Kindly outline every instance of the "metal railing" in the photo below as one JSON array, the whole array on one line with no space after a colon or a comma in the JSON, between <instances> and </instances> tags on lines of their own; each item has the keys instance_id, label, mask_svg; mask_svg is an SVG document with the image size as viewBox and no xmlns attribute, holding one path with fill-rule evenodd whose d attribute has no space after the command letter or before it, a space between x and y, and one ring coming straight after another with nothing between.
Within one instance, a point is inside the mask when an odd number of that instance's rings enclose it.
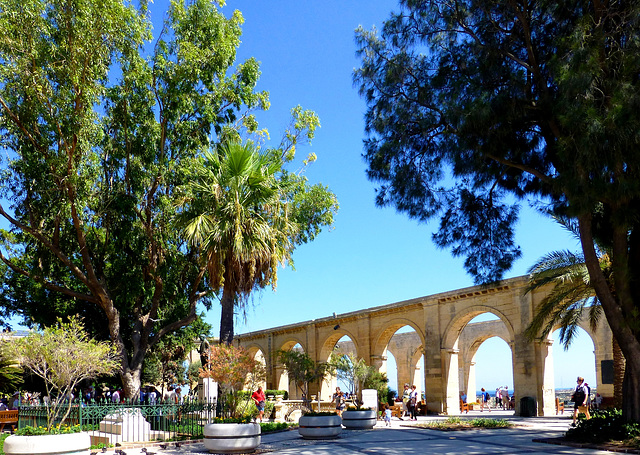
<instances>
[{"instance_id":1,"label":"metal railing","mask_svg":"<svg viewBox=\"0 0 640 455\"><path fill-rule=\"evenodd\" d=\"M218 415L223 415L224 403L214 401L186 400L182 403L143 404L134 402L124 403L72 403L68 418L63 422L67 425L81 425L82 429L92 436L92 445L161 440L190 439L197 439L202 437L203 426L210 422ZM44 405L38 406L20 406L19 411L18 428L46 426L48 407ZM62 407L60 416L64 415L68 408Z\"/></svg>"}]
</instances>

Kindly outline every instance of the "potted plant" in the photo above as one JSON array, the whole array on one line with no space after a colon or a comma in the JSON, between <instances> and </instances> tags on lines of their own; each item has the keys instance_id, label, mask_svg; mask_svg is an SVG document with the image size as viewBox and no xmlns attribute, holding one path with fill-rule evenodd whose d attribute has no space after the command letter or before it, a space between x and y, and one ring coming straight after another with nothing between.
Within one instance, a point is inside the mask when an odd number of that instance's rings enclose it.
<instances>
[{"instance_id":1,"label":"potted plant","mask_svg":"<svg viewBox=\"0 0 640 455\"><path fill-rule=\"evenodd\" d=\"M56 326L45 328L42 332L32 331L28 336L11 342L11 348L23 367L43 379L49 401L47 408L47 427L27 427L17 430L15 435L10 436L5 440L3 449L6 454L86 454L91 444L89 433L82 433L80 426L69 426L65 424L72 408L69 398L72 396L72 392L81 381L113 373L118 369L117 353L115 348L111 343L92 340L87 337L82 321L76 317L72 317L67 324L59 320Z\"/></svg>"},{"instance_id":2,"label":"potted plant","mask_svg":"<svg viewBox=\"0 0 640 455\"><path fill-rule=\"evenodd\" d=\"M305 439L333 439L339 437L342 431L342 418L334 412L312 412L305 413L301 416L298 422L298 433Z\"/></svg>"},{"instance_id":3,"label":"potted plant","mask_svg":"<svg viewBox=\"0 0 640 455\"><path fill-rule=\"evenodd\" d=\"M241 393L245 384L252 391L258 383L263 380L264 370L261 364L251 357L246 349L222 343L210 347L207 363L201 370L200 375L204 378L210 378L217 382L220 390L219 398L224 404L222 411L223 415L218 417L212 422L204 426L203 432L205 449L215 453L245 453L254 451L259 445L261 441L261 428L258 423L252 422L256 409L251 399L250 393Z\"/></svg>"},{"instance_id":4,"label":"potted plant","mask_svg":"<svg viewBox=\"0 0 640 455\"><path fill-rule=\"evenodd\" d=\"M304 439L329 439L338 437L342 430L342 420L340 416L332 412L312 412L311 403L308 399L309 395L310 385L316 383L319 387L326 375L331 371L331 367L328 363L317 362L310 358L307 353L295 351L281 351L276 352L278 360L284 367L288 373L289 379L293 381L302 394L304 403L303 413L298 422L298 432Z\"/></svg>"},{"instance_id":5,"label":"potted plant","mask_svg":"<svg viewBox=\"0 0 640 455\"><path fill-rule=\"evenodd\" d=\"M375 409L361 407L362 404L361 397L362 384L370 377L376 373L375 368L367 365L363 359L357 357L350 353L343 353L339 351L335 351L332 355L329 362L332 368L337 374L338 378L349 385L350 389L355 392L355 406L350 406L342 414L343 425L348 429L371 429L376 425L377 417Z\"/></svg>"}]
</instances>

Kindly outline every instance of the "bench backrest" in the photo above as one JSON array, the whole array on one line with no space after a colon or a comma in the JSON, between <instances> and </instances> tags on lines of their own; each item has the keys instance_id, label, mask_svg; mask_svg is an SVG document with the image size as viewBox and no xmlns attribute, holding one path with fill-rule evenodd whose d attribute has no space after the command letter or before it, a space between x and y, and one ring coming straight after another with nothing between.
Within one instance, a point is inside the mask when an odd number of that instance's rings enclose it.
<instances>
[{"instance_id":1,"label":"bench backrest","mask_svg":"<svg viewBox=\"0 0 640 455\"><path fill-rule=\"evenodd\" d=\"M17 410L7 410L3 411L0 411L0 422L3 421L17 421L19 415L19 411Z\"/></svg>"}]
</instances>

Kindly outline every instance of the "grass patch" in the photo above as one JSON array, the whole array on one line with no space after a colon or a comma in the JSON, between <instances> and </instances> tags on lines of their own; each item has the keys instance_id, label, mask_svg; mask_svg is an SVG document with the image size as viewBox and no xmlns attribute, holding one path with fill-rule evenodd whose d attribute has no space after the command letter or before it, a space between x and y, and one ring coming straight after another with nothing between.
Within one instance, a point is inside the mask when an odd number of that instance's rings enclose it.
<instances>
[{"instance_id":1,"label":"grass patch","mask_svg":"<svg viewBox=\"0 0 640 455\"><path fill-rule=\"evenodd\" d=\"M423 428L434 429L445 431L459 430L479 428L493 429L496 428L509 428L515 426L511 422L501 419L483 418L467 419L463 419L459 417L449 417L445 420L422 423L414 426Z\"/></svg>"},{"instance_id":2,"label":"grass patch","mask_svg":"<svg viewBox=\"0 0 640 455\"><path fill-rule=\"evenodd\" d=\"M282 422L266 422L264 423L260 423L261 431L263 434L273 432L285 430L291 426L295 426L295 424L288 423Z\"/></svg>"}]
</instances>

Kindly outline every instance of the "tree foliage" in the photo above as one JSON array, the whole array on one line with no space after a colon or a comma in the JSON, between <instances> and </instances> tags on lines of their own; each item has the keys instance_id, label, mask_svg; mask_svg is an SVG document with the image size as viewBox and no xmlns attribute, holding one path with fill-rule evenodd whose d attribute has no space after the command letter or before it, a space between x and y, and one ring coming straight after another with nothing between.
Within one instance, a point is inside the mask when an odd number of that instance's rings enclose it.
<instances>
[{"instance_id":1,"label":"tree foliage","mask_svg":"<svg viewBox=\"0 0 640 455\"><path fill-rule=\"evenodd\" d=\"M81 314L89 331L102 339L111 339L118 348L125 396L132 397L139 391L142 367L147 352L166 335L197 320L200 308L211 308L217 289L207 286L207 268L199 249L191 245L173 223L183 194L179 191L191 176L190 169L213 144L249 136L260 142L268 134L259 128L253 111L269 108L268 93L255 89L261 71L255 58L235 63L244 18L239 11L224 15L216 1L173 1L154 37L145 2L137 10L131 3L113 0L63 2L59 0L0 0L0 146L3 152L0 167L1 195L0 215L11 227L0 232L0 255L1 267L0 306L4 314L21 314L28 325L43 326L53 324L58 316ZM283 151L289 154L308 139L302 133L319 122L314 114L297 107L283 141Z\"/></svg>"},{"instance_id":2,"label":"tree foliage","mask_svg":"<svg viewBox=\"0 0 640 455\"><path fill-rule=\"evenodd\" d=\"M47 428L51 429L62 411L64 414L58 425L62 425L70 412L69 398L81 381L115 373L118 367L117 351L113 343L97 341L88 338L81 320L77 318L71 318L68 323L60 321L54 326L49 327L40 332L32 331L28 336L12 341L15 355L19 358L22 366L44 380L47 395L50 399L47 420Z\"/></svg>"},{"instance_id":3,"label":"tree foliage","mask_svg":"<svg viewBox=\"0 0 640 455\"><path fill-rule=\"evenodd\" d=\"M354 77L367 104L365 154L369 177L378 184L377 204L392 205L419 221L441 216L440 229L433 237L438 245L451 248L454 255L466 255L465 267L480 284L500 279L520 253L514 238L518 204L525 200L559 215L576 219L587 269L606 318L628 361L625 382L625 417L640 421L640 266L639 224L640 178L640 80L637 76L640 65L640 5L636 2L510 2L446 1L416 2L405 0L385 23L382 32L359 30L357 36L362 65ZM610 249L615 293L610 288L599 264L594 238Z\"/></svg>"},{"instance_id":4,"label":"tree foliage","mask_svg":"<svg viewBox=\"0 0 640 455\"><path fill-rule=\"evenodd\" d=\"M200 252L208 270L207 281L212 289L222 288L220 341L230 344L234 334L234 308L243 308L252 292L270 285L275 289L278 267L289 262L296 246L313 238L322 226L332 224L336 203L334 195L321 185L310 186L304 178L286 171L283 167L294 156L277 149L259 150L254 143L225 142L211 152L205 152L204 159L192 167L193 176L185 187L185 202L179 218L187 237Z\"/></svg>"},{"instance_id":5,"label":"tree foliage","mask_svg":"<svg viewBox=\"0 0 640 455\"><path fill-rule=\"evenodd\" d=\"M307 353L294 350L279 350L274 353L277 361L282 364L287 372L288 378L296 384L296 386L300 391L307 406L310 410L310 392L309 385L316 384L319 390L322 383L328 375L333 372L332 366L327 363L314 361Z\"/></svg>"},{"instance_id":6,"label":"tree foliage","mask_svg":"<svg viewBox=\"0 0 640 455\"><path fill-rule=\"evenodd\" d=\"M23 381L23 371L17 359L11 353L6 344L9 341L0 341L0 393L5 394L11 394L16 391Z\"/></svg>"},{"instance_id":7,"label":"tree foliage","mask_svg":"<svg viewBox=\"0 0 640 455\"><path fill-rule=\"evenodd\" d=\"M369 383L373 385L379 385L380 377L375 367L367 365L364 359L358 357L352 353L344 353L339 350L335 350L330 356L329 363L333 371L337 372L337 378L349 385L349 392L355 393L358 400L361 400L361 394L364 384ZM373 388L379 389L377 386Z\"/></svg>"},{"instance_id":8,"label":"tree foliage","mask_svg":"<svg viewBox=\"0 0 640 455\"><path fill-rule=\"evenodd\" d=\"M200 376L204 378L210 378L217 382L221 389L220 394L224 395L226 404L232 418L237 418L243 414L251 400L249 394L243 399L240 393L245 387L249 390L253 390L260 383L264 381L266 373L263 364L258 361L243 347L238 347L224 343L221 343L210 347L207 365L200 369Z\"/></svg>"}]
</instances>

